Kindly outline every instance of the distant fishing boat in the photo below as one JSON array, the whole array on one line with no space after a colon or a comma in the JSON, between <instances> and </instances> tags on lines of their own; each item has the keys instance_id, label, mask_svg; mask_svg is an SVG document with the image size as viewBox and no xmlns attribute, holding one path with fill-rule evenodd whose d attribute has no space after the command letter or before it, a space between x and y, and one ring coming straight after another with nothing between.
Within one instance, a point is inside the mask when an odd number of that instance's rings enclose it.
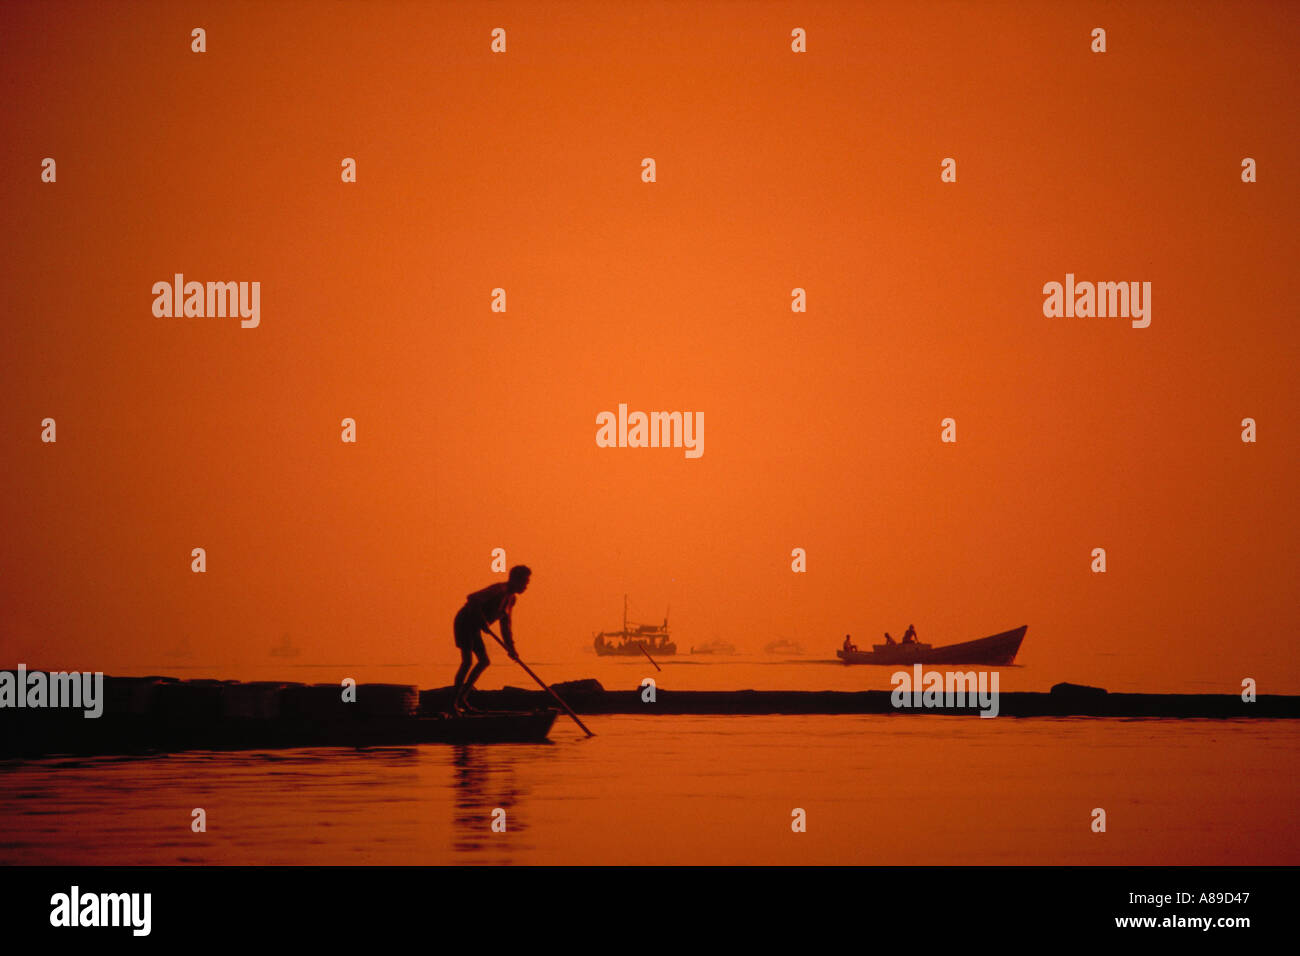
<instances>
[{"instance_id":1,"label":"distant fishing boat","mask_svg":"<svg viewBox=\"0 0 1300 956\"><path fill-rule=\"evenodd\" d=\"M719 640L715 640L699 647L692 646L689 654L696 655L714 654L722 656L730 656L736 654L736 649L734 645L724 641Z\"/></svg>"},{"instance_id":2,"label":"distant fishing boat","mask_svg":"<svg viewBox=\"0 0 1300 956\"><path fill-rule=\"evenodd\" d=\"M890 644L874 644L872 651L838 650L836 656L847 664L891 665L934 664L958 664L1008 666L1013 663L1027 630L1027 625L987 637L961 643L936 647L929 644L917 642Z\"/></svg>"},{"instance_id":3,"label":"distant fishing boat","mask_svg":"<svg viewBox=\"0 0 1300 956\"><path fill-rule=\"evenodd\" d=\"M190 646L188 638L183 638L180 643L163 656L171 660L186 660L191 659L195 656Z\"/></svg>"},{"instance_id":4,"label":"distant fishing boat","mask_svg":"<svg viewBox=\"0 0 1300 956\"><path fill-rule=\"evenodd\" d=\"M288 634L285 634L280 644L272 647L269 652L270 656L284 658L294 658L298 657L300 653L300 649L293 645L290 641Z\"/></svg>"},{"instance_id":5,"label":"distant fishing boat","mask_svg":"<svg viewBox=\"0 0 1300 956\"><path fill-rule=\"evenodd\" d=\"M623 624L621 631L600 632L595 636L594 647L597 654L603 656L642 656L643 652L658 656L675 655L677 647L670 639L667 615L662 625L633 624L629 622L627 598L625 594Z\"/></svg>"},{"instance_id":6,"label":"distant fishing boat","mask_svg":"<svg viewBox=\"0 0 1300 956\"><path fill-rule=\"evenodd\" d=\"M768 643L764 648L766 653L776 655L791 655L796 656L805 654L801 644L788 639L780 639Z\"/></svg>"}]
</instances>

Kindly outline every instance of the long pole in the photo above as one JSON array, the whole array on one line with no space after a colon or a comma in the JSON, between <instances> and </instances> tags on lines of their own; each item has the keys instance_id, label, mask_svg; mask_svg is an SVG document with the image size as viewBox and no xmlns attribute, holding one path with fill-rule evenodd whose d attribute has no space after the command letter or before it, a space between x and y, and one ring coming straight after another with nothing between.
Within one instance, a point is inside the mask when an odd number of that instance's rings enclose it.
<instances>
[{"instance_id":1,"label":"long pole","mask_svg":"<svg viewBox=\"0 0 1300 956\"><path fill-rule=\"evenodd\" d=\"M642 642L636 642L638 647L642 650L643 653L656 668L657 671L661 671L662 669L648 652Z\"/></svg>"},{"instance_id":2,"label":"long pole","mask_svg":"<svg viewBox=\"0 0 1300 956\"><path fill-rule=\"evenodd\" d=\"M513 659L543 688L557 701L564 710L585 733L588 737L595 736L582 722L575 713L559 696L556 692L539 677L518 657L514 655ZM491 628L483 624L483 629L500 645L509 652L501 638L499 638Z\"/></svg>"}]
</instances>

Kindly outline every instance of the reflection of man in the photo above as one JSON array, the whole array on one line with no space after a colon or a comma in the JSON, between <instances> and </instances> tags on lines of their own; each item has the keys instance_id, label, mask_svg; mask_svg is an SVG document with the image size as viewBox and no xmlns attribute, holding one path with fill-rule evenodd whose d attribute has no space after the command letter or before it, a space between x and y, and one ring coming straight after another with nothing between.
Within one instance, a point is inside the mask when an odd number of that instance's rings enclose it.
<instances>
[{"instance_id":1,"label":"reflection of man","mask_svg":"<svg viewBox=\"0 0 1300 956\"><path fill-rule=\"evenodd\" d=\"M454 621L455 644L461 651L461 663L456 675L452 711L458 714L468 710L478 710L467 703L468 694L481 674L490 664L483 638L483 630L499 619L503 640L510 658L517 659L511 624L511 614L517 595L527 589L531 573L528 567L520 565L510 569L507 581L495 583L481 590L468 595L466 603L457 614ZM477 661L471 669L471 660L476 657Z\"/></svg>"}]
</instances>

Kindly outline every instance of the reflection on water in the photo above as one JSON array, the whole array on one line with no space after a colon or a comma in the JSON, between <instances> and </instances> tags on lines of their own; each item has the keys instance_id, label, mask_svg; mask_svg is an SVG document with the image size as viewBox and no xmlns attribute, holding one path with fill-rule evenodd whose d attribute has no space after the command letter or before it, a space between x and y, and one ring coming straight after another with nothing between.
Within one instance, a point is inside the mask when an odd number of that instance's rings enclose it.
<instances>
[{"instance_id":1,"label":"reflection on water","mask_svg":"<svg viewBox=\"0 0 1300 956\"><path fill-rule=\"evenodd\" d=\"M502 748L489 745L459 745L451 748L452 779L454 788L453 847L458 856L468 854L478 863L511 863L515 855L530 848L524 836L528 828L525 813L515 813L516 806L521 805L529 792L517 784L516 763L520 756L519 748ZM497 823L498 830L492 830L494 817L500 809L505 815Z\"/></svg>"},{"instance_id":2,"label":"reflection on water","mask_svg":"<svg viewBox=\"0 0 1300 956\"><path fill-rule=\"evenodd\" d=\"M1290 721L1172 721L873 716L591 717L595 738L585 740L570 726L556 725L551 744L312 749L0 763L0 863L164 864L719 863L873 863L1300 864L1300 833L1295 826L1300 726ZM1091 832L1091 810L1106 808L1108 832ZM807 810L807 833L790 831L791 810ZM207 831L191 831L195 807L206 810ZM492 813L499 808L506 814L506 832L493 832Z\"/></svg>"}]
</instances>

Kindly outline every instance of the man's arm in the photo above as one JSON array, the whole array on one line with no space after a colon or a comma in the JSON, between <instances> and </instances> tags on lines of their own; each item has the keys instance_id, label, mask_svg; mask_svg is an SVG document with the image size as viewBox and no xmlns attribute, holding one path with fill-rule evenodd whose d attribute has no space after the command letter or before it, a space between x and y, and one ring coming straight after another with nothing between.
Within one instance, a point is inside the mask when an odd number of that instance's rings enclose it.
<instances>
[{"instance_id":1,"label":"man's arm","mask_svg":"<svg viewBox=\"0 0 1300 956\"><path fill-rule=\"evenodd\" d=\"M500 620L502 635L503 640L506 646L507 652L511 658L517 658L517 653L515 647L512 631L511 614L511 608L508 604L503 611Z\"/></svg>"}]
</instances>

